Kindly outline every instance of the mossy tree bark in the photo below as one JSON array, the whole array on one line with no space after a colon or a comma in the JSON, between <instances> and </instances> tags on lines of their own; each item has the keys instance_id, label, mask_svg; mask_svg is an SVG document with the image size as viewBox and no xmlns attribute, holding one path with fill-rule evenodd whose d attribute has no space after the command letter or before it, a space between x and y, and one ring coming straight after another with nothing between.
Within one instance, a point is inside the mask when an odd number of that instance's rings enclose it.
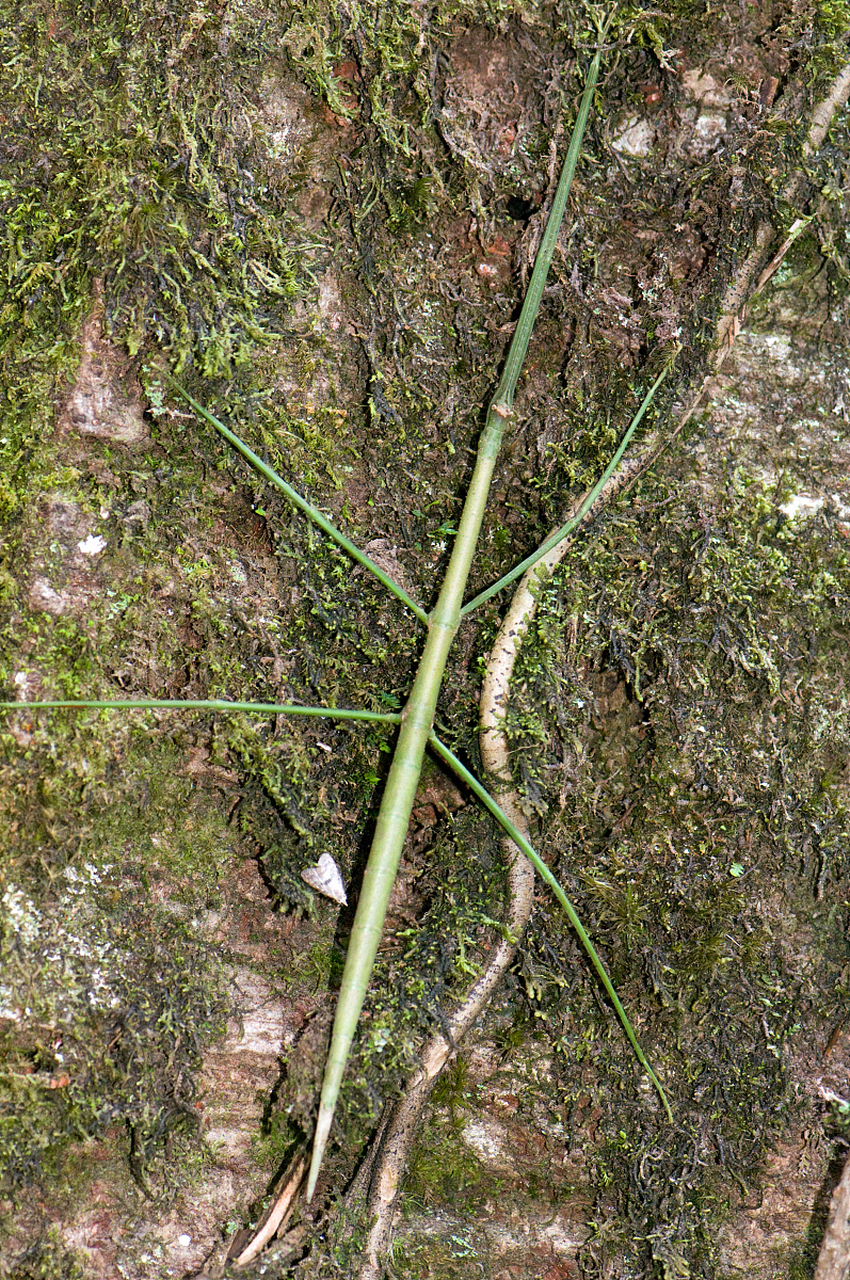
<instances>
[{"instance_id":1,"label":"mossy tree bark","mask_svg":"<svg viewBox=\"0 0 850 1280\"><path fill-rule=\"evenodd\" d=\"M807 126L846 62L847 6L816 1L744 13L737 4L620 14L483 539L476 590L534 547L596 476L666 353L681 344L677 369L646 430L672 433L700 387L700 410L578 543L542 595L508 714L515 772L536 841L579 907L669 1092L678 1124L666 1126L557 912L541 894L522 959L476 1040L453 1065L411 1169L410 1212L394 1261L397 1275L705 1276L811 1274L832 1184L847 1080L848 621L850 617L848 119L840 109L822 146L806 155ZM155 370L162 359L426 606L435 599L486 404L499 370L594 38L581 5L470 0L426 6L337 3L50 7L26 1L4 7L2 99L7 269L2 297L1 676L6 697L163 696L305 701L392 710L404 702L421 641L418 625L160 392ZM266 1183L313 1119L332 992L351 919L309 894L299 870L330 849L356 896L391 739L383 729L226 717L18 712L0 725L5 851L0 863L2 1268L11 1275L162 1276L199 1268L222 1237L260 1212ZM268 1274L353 1275L363 1225L337 1200L363 1153L380 1103L402 1086L424 1038L485 957L504 904L497 833L437 767L423 782L341 1112L318 1231L307 1217L264 1263ZM466 622L438 711L453 749L475 764L479 670L504 604L496 601ZM760 236L766 266L797 218L811 218L749 314L719 374L710 349L724 297Z\"/></svg>"}]
</instances>

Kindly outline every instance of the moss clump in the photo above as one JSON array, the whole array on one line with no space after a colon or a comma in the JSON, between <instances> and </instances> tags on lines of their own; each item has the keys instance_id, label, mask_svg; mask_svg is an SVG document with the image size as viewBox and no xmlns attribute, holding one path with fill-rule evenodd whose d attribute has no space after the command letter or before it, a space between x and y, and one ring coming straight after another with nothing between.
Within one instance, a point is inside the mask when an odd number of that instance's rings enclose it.
<instances>
[{"instance_id":1,"label":"moss clump","mask_svg":"<svg viewBox=\"0 0 850 1280\"><path fill-rule=\"evenodd\" d=\"M0 942L3 970L0 1046L0 1166L6 1190L46 1178L61 1185L68 1146L117 1128L125 1132L131 1169L145 1188L150 1162L175 1132L196 1127L193 1077L204 1044L221 1030L226 1008L222 978L205 949L173 914L132 903L133 893L118 869L85 864L67 867L55 884L52 906L39 906L16 883L4 880Z\"/></svg>"},{"instance_id":2,"label":"moss clump","mask_svg":"<svg viewBox=\"0 0 850 1280\"><path fill-rule=\"evenodd\" d=\"M4 142L11 160L2 192L4 218L14 251L13 268L0 318L9 331L19 328L21 356L33 341L55 333L58 313L71 331L86 305L94 279L102 280L108 319L134 352L149 335L180 365L193 355L207 375L228 371L273 324L276 302L298 292L290 236L254 186L244 102L267 51L257 16L242 8L225 29L221 14L151 1L131 8L94 3L81 9L23 3L8 7L3 39L4 65L16 67L16 84L4 102ZM40 167L31 163L36 152L44 158Z\"/></svg>"},{"instance_id":3,"label":"moss clump","mask_svg":"<svg viewBox=\"0 0 850 1280\"><path fill-rule=\"evenodd\" d=\"M715 1276L719 1224L735 1205L737 1189L753 1185L772 1144L795 1122L800 1105L786 1073L786 1055L801 1034L809 1043L840 1017L847 914L833 905L846 897L846 867L837 852L846 840L849 802L838 772L850 746L850 712L845 694L850 570L846 541L813 524L789 524L779 506L780 497L741 471L733 478L734 502L710 515L679 492L675 471L670 482L646 479L637 486L633 505L609 517L593 539L576 545L569 574L544 588L534 632L523 648L508 722L530 806L541 816L541 844L560 857L559 874L602 956L670 1097L677 1123L673 1131L630 1102L636 1066L571 974L571 951L548 906L536 916L522 968L539 1019L561 1030L560 1089L572 1124L585 1124L589 1107L600 1108L600 1146L593 1158L600 1199L597 1234L585 1252L590 1275L610 1248L628 1256L637 1273ZM570 795L551 789L567 774Z\"/></svg>"},{"instance_id":4,"label":"moss clump","mask_svg":"<svg viewBox=\"0 0 850 1280\"><path fill-rule=\"evenodd\" d=\"M308 250L288 204L270 192L249 122L256 115L255 86L275 39L265 14L249 5L228 11L148 0L134 6L99 4L42 6L37 0L7 1L2 7L0 59L9 72L0 91L4 165L0 202L8 251L0 308L4 393L0 399L0 461L4 475L0 515L20 514L54 461L50 441L56 392L77 364L79 327L97 302L105 330L132 354L154 344L177 368L190 361L206 376L227 375L279 331L294 299L303 295Z\"/></svg>"},{"instance_id":5,"label":"moss clump","mask_svg":"<svg viewBox=\"0 0 850 1280\"><path fill-rule=\"evenodd\" d=\"M0 1274L4 1280L84 1280L86 1270L74 1253L63 1244L55 1231L51 1230L42 1235L22 1252L12 1263L0 1263Z\"/></svg>"},{"instance_id":6,"label":"moss clump","mask_svg":"<svg viewBox=\"0 0 850 1280\"><path fill-rule=\"evenodd\" d=\"M46 1182L56 1189L81 1158L78 1150L68 1166L69 1147L108 1136L122 1148L140 1184L149 1187L150 1168L196 1127L194 1078L204 1046L221 1033L228 1008L220 954L205 943L197 925L204 910L216 906L223 866L230 856L230 838L222 817L195 788L182 750L163 736L125 720L59 715L16 727L29 738L25 751L10 733L4 736L3 790L9 839L0 880L0 947L3 975L0 1021L0 1164L8 1187Z\"/></svg>"},{"instance_id":7,"label":"moss clump","mask_svg":"<svg viewBox=\"0 0 850 1280\"><path fill-rule=\"evenodd\" d=\"M470 1211L474 1211L494 1189L494 1179L460 1136L466 1119L475 1113L477 1099L474 1090L469 1089L467 1065L463 1057L458 1057L440 1078L431 1095L431 1113L411 1159L405 1194L406 1210L431 1209L438 1204L451 1204L456 1212L462 1203Z\"/></svg>"}]
</instances>

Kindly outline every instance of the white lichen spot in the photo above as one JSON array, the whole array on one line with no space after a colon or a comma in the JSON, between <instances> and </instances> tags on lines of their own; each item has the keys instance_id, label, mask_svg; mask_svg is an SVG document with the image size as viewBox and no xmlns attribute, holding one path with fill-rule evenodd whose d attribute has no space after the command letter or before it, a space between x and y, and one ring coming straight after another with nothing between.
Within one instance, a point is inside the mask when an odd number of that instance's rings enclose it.
<instances>
[{"instance_id":1,"label":"white lichen spot","mask_svg":"<svg viewBox=\"0 0 850 1280\"><path fill-rule=\"evenodd\" d=\"M733 100L733 96L728 87L724 84L705 72L698 69L691 69L684 72L681 77L682 85L689 94L704 107L724 108L730 106Z\"/></svg>"},{"instance_id":2,"label":"white lichen spot","mask_svg":"<svg viewBox=\"0 0 850 1280\"><path fill-rule=\"evenodd\" d=\"M622 121L611 139L611 145L613 149L622 154L636 158L643 158L649 155L655 143L656 137L655 128L648 119L635 116L628 116Z\"/></svg>"},{"instance_id":3,"label":"white lichen spot","mask_svg":"<svg viewBox=\"0 0 850 1280\"><path fill-rule=\"evenodd\" d=\"M14 885L8 885L1 899L4 916L4 923L15 933L18 943L31 944L38 935L41 922L41 915L30 898Z\"/></svg>"},{"instance_id":4,"label":"white lichen spot","mask_svg":"<svg viewBox=\"0 0 850 1280\"><path fill-rule=\"evenodd\" d=\"M110 867L84 863L80 867L70 866L63 871L65 886L48 920L22 891L13 885L7 886L0 898L0 939L13 937L19 964L0 987L0 1015L20 1020L31 1016L25 997L34 985L54 1001L55 1016L62 1019L81 999L92 1008L102 1010L117 1008L121 1002L113 977L120 969L122 954L92 925L88 893L101 882Z\"/></svg>"},{"instance_id":5,"label":"white lichen spot","mask_svg":"<svg viewBox=\"0 0 850 1280\"><path fill-rule=\"evenodd\" d=\"M793 495L787 502L780 504L779 508L790 521L799 518L797 517L812 515L823 506L823 498L816 498L801 493Z\"/></svg>"},{"instance_id":6,"label":"white lichen spot","mask_svg":"<svg viewBox=\"0 0 850 1280\"><path fill-rule=\"evenodd\" d=\"M720 145L728 129L727 116L723 112L712 110L701 112L696 121L691 141L691 150L693 154L700 157L708 155Z\"/></svg>"},{"instance_id":7,"label":"white lichen spot","mask_svg":"<svg viewBox=\"0 0 850 1280\"><path fill-rule=\"evenodd\" d=\"M461 1135L464 1141L483 1162L502 1164L505 1160L505 1155L500 1139L501 1135L493 1124L489 1125L479 1121L469 1121L464 1127Z\"/></svg>"},{"instance_id":8,"label":"white lichen spot","mask_svg":"<svg viewBox=\"0 0 850 1280\"><path fill-rule=\"evenodd\" d=\"M0 898L0 940L6 945L11 941L19 955L26 952L38 938L41 926L42 915L28 896L14 885L8 885ZM28 1011L22 1008L23 991L14 989L12 984L0 983L0 1017L18 1022Z\"/></svg>"}]
</instances>

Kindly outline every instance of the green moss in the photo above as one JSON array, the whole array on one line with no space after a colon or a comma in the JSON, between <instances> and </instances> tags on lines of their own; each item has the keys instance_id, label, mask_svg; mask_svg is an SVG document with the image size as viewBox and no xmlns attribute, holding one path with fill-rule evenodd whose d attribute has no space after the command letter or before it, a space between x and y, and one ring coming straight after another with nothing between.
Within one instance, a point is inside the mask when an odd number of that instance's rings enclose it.
<instances>
[{"instance_id":1,"label":"green moss","mask_svg":"<svg viewBox=\"0 0 850 1280\"><path fill-rule=\"evenodd\" d=\"M22 669L56 692L286 698L379 708L402 705L420 642L419 629L160 393L153 361L144 386L155 414L150 445L134 456L98 443L69 462L66 444L48 441L51 408L77 358L75 338L98 289L111 337L141 355L163 350L200 398L356 534L385 541L427 605L439 582L474 439L519 287L507 270L493 289L479 273L510 196L546 191L549 136L569 119L589 24L572 4L476 3L284 6L274 18L249 4L220 15L145 1L130 11L9 4L2 56L19 81L2 103L14 165L1 197L12 263L0 307L5 378L0 514L13 523L4 546L2 680L8 692ZM847 713L828 683L847 628L846 561L824 535L783 526L773 499L741 471L720 517L649 481L575 556L571 584L552 583L527 650L509 726L530 813L603 953L666 1085L678 1088L676 1136L657 1130L633 1062L597 1002L559 915L541 903L509 997L513 1038L535 1026L559 1047L550 1100L598 1133L599 1240L626 1240L635 1272L710 1274L726 1172L749 1183L791 1111L781 1061L794 1018L793 957L781 941L805 923L818 959L799 994L813 1021L841 998L842 919L811 907L813 886L841 889L846 806L840 774ZM232 835L224 817L234 804L282 907L315 914L317 936L288 978L335 987L348 922L308 894L299 870L327 846L356 881L391 734L248 718L59 716L16 721L4 739L3 783L10 843L7 909L41 916L88 867L104 880L87 888L103 917L96 945L131 959L138 979L116 990L113 1011L85 1005L97 958L67 971L70 992L51 987L38 931L25 960L48 1022L65 999L73 1084L48 1087L60 1067L47 1034L28 1042L18 1022L6 1028L11 1105L25 1116L25 1178L44 1168L47 1135L62 1149L112 1122L133 1131L133 1166L142 1181L190 1110L193 1063L217 1023L216 964L194 936L189 913L214 903ZM723 165L705 162L671 201L667 172L634 186L590 135L557 271L534 342L514 440L495 488L478 581L493 579L560 517L567 496L596 476L642 392L647 351L681 329L683 376L698 377L716 298L747 230L735 220L771 210L785 139L743 143L734 163L758 177L732 217ZM344 1106L338 1169L346 1170L381 1102L401 1085L421 1040L479 963L501 909L501 867L490 828L466 813L413 859L418 924L398 919L378 972ZM516 151L498 161L480 139L438 135L430 109L460 32L472 28L472 61L518 36L532 64L516 87L530 123ZM28 547L58 579L68 566L28 499L36 487L66 493L109 532L109 572L83 610L53 620L28 609L17 585ZM630 100L688 29L691 61L724 45L724 10L702 25L678 2L668 14L618 13L618 34L628 38L606 80L605 107ZM282 178L259 120L254 86L282 68L307 82L337 117ZM495 614L463 632L440 712L473 757L475 675ZM309 169L344 138L346 155L320 249L294 214ZM451 1105L416 1176L422 1197L443 1191L447 1167L475 1198L485 1184L454 1135ZM711 275L636 254L635 225L664 245L687 214L707 249ZM793 15L795 41L811 20L825 51L840 27L841 9L821 4ZM622 265L634 305L623 316L599 295ZM334 301L315 317L291 309L312 291L311 268ZM843 169L835 158L823 186L839 227ZM838 278L845 248L824 217L821 238ZM331 1259L316 1245L316 1268L346 1270L355 1246ZM460 1243L439 1262L447 1275L471 1266ZM268 1131L269 1160L292 1136L284 1123ZM789 693L786 673L810 666L810 684ZM789 906L769 897L778 882L793 886ZM174 946L175 968L144 927ZM186 1019L201 1028L194 1042L179 1038Z\"/></svg>"},{"instance_id":2,"label":"green moss","mask_svg":"<svg viewBox=\"0 0 850 1280\"><path fill-rule=\"evenodd\" d=\"M823 92L836 74L844 57L846 34L850 24L850 6L846 0L813 0L800 12L795 13L794 18L802 26L801 37L806 51L807 79L815 88L815 92Z\"/></svg>"},{"instance_id":3,"label":"green moss","mask_svg":"<svg viewBox=\"0 0 850 1280\"><path fill-rule=\"evenodd\" d=\"M70 321L79 316L94 278L103 279L108 316L135 350L150 331L180 365L192 354L208 374L224 371L244 357L265 328L257 311L296 291L292 257L280 226L256 200L247 166L249 151L239 126L240 100L265 52L253 17L243 15L231 29L227 79L222 77L215 43L223 38L220 21L151 3L128 11L93 4L87 11L52 9L49 20L37 5L19 5L6 30L6 62L16 68L15 98L7 102L7 138L22 159L37 144L49 162L28 185L9 179L2 198L16 265L2 318L11 325L25 316L24 331L33 334L52 324L57 306ZM87 95L87 111L77 110L82 91Z\"/></svg>"},{"instance_id":4,"label":"green moss","mask_svg":"<svg viewBox=\"0 0 850 1280\"><path fill-rule=\"evenodd\" d=\"M57 1232L51 1229L29 1246L11 1263L0 1263L0 1274L4 1280L84 1280L87 1271L73 1250L68 1249L59 1238Z\"/></svg>"},{"instance_id":5,"label":"green moss","mask_svg":"<svg viewBox=\"0 0 850 1280\"><path fill-rule=\"evenodd\" d=\"M794 1035L813 1035L838 1014L833 994L846 951L839 937L847 918L823 900L821 885L847 881L834 852L847 828L847 797L832 768L850 741L850 714L842 688L850 607L847 548L812 525L788 525L773 495L741 471L733 478L734 504L710 516L678 494L674 471L670 486L649 478L638 485L632 507L608 518L595 538L577 546L567 574L544 589L533 633L522 652L508 724L529 804L545 818L541 843L560 854L559 874L600 952L672 1101L678 1127L670 1132L624 1102L635 1086L634 1065L569 974L571 961L549 908L532 929L521 968L538 1020L568 1027L561 1035L563 1097L580 1125L589 1095L603 1112L604 1141L594 1158L597 1184L616 1191L618 1205L587 1249L588 1262L606 1247L625 1251L642 1274L665 1274L683 1264L692 1275L715 1276L718 1226L729 1211L728 1178L752 1186L771 1145L796 1119L798 1103L785 1075L785 1052ZM679 1145L682 1131L710 1133L703 1157ZM548 779L562 777L565 766L571 783L566 807L552 791ZM652 1211L663 1186L677 1188L676 1207ZM794 700L788 697L784 671L807 672ZM807 637L818 634L823 649L814 665L806 658ZM649 1165L640 1156L649 1143L654 1153Z\"/></svg>"},{"instance_id":6,"label":"green moss","mask_svg":"<svg viewBox=\"0 0 850 1280\"><path fill-rule=\"evenodd\" d=\"M488 1246L477 1239L475 1232L459 1231L446 1241L410 1242L406 1241L398 1245L394 1253L394 1264L398 1275L406 1280L426 1274L442 1280L462 1280L476 1270L482 1275L482 1268L489 1252Z\"/></svg>"},{"instance_id":7,"label":"green moss","mask_svg":"<svg viewBox=\"0 0 850 1280\"><path fill-rule=\"evenodd\" d=\"M50 469L52 449L44 449L54 395L78 362L77 337L81 323L96 303L103 309L105 329L132 354L153 343L178 367L191 360L206 377L228 374L278 332L293 300L304 294L307 248L285 202L278 202L263 182L262 161L245 123L253 111L253 89L275 39L264 15L245 5L229 16L151 1L129 8L98 4L45 8L37 2L4 4L0 55L9 72L0 101L7 155L0 196L9 265L0 302L0 338L6 392L0 400L0 453L7 489L0 497L3 516L11 516Z\"/></svg>"},{"instance_id":8,"label":"green moss","mask_svg":"<svg viewBox=\"0 0 850 1280\"><path fill-rule=\"evenodd\" d=\"M197 1127L193 1078L203 1044L220 1031L225 1007L219 966L187 928L166 911L153 910L128 888L126 871L85 864L67 867L54 886L55 906L40 906L12 881L4 880L2 927L4 973L1 1086L3 1094L0 1165L7 1188L45 1178L60 1185L69 1146L118 1128L126 1131L128 1160L138 1181L147 1188L149 1164L176 1131Z\"/></svg>"}]
</instances>

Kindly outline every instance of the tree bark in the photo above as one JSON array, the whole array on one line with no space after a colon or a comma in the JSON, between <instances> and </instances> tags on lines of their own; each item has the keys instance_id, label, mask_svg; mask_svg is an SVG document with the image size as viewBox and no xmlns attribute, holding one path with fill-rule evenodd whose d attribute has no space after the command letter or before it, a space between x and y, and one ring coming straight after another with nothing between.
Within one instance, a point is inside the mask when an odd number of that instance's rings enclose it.
<instances>
[{"instance_id":1,"label":"tree bark","mask_svg":"<svg viewBox=\"0 0 850 1280\"><path fill-rule=\"evenodd\" d=\"M393 1268L398 1276L769 1276L795 1268L820 1280L847 1272L839 1208L824 1226L817 1196L839 1140L825 1097L846 1092L850 568L847 69L846 26L836 8L721 4L709 12L619 15L516 412L517 428L495 481L473 590L482 589L532 549L598 475L663 361L678 347L676 370L631 457L643 462L543 589L505 715L514 779L535 843L574 899L675 1106L672 1130L642 1082L572 938L542 892L506 989L437 1090L412 1166ZM427 609L436 597L487 402L498 376L594 38L571 4L179 6L146 0L133 10L6 4L2 111L7 274L0 306L2 361L0 675L6 700L135 696L307 702L378 710L403 706L422 637L415 620L307 526L162 389L162 361ZM224 1238L262 1218L279 1173L312 1126L333 994L352 918L309 892L299 872L332 851L355 903L390 739L378 729L240 715L18 711L0 723L0 792L6 837L0 868L0 1270L7 1274L155 1277L213 1270ZM318 1205L250 1266L302 1277L357 1274L359 1230L342 1203L385 1101L398 1096L424 1045L497 945L505 889L497 833L438 768L422 782ZM475 768L478 674L507 603L496 601L466 622L438 711L453 749Z\"/></svg>"}]
</instances>

